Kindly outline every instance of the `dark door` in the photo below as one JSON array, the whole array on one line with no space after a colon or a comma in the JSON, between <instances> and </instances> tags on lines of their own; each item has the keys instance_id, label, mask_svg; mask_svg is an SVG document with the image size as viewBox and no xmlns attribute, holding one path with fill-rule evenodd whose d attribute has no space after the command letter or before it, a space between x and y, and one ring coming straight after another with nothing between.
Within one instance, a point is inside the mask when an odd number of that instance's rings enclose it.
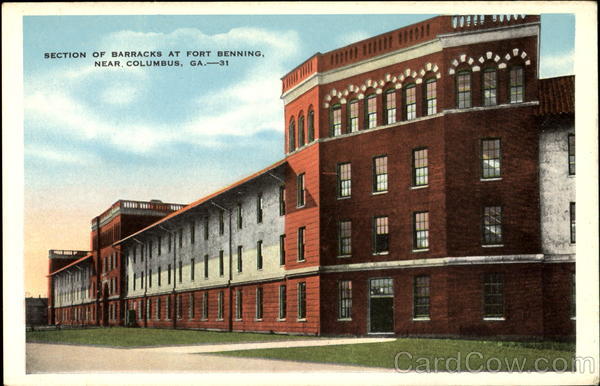
<instances>
[{"instance_id":1,"label":"dark door","mask_svg":"<svg viewBox=\"0 0 600 386\"><path fill-rule=\"evenodd\" d=\"M375 333L380 332L393 332L393 297L378 297L376 298L371 298L370 305L370 331Z\"/></svg>"}]
</instances>

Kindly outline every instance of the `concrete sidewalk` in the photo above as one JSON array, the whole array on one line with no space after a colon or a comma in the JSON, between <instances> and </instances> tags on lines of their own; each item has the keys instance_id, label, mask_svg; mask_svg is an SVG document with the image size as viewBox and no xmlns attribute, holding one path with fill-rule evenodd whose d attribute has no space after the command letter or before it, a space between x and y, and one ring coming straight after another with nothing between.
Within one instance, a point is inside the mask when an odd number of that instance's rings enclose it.
<instances>
[{"instance_id":1,"label":"concrete sidewalk","mask_svg":"<svg viewBox=\"0 0 600 386\"><path fill-rule=\"evenodd\" d=\"M392 340L395 338L334 338L326 339L299 341L228 344L212 345L172 346L128 349L73 345L26 343L26 373L31 374L54 373L91 373L132 372L155 373L173 372L192 373L233 372L261 373L266 372L389 372L393 370L345 365L313 363L253 358L240 358L215 355L202 355L216 352L267 348L300 347L383 342Z\"/></svg>"},{"instance_id":2,"label":"concrete sidewalk","mask_svg":"<svg viewBox=\"0 0 600 386\"><path fill-rule=\"evenodd\" d=\"M307 347L354 344L388 342L396 340L394 338L378 338L339 338L289 341L265 342L225 344L180 346L168 346L145 348L135 348L129 349L129 351L136 352L185 353L209 353L231 351L261 349L276 348Z\"/></svg>"}]
</instances>

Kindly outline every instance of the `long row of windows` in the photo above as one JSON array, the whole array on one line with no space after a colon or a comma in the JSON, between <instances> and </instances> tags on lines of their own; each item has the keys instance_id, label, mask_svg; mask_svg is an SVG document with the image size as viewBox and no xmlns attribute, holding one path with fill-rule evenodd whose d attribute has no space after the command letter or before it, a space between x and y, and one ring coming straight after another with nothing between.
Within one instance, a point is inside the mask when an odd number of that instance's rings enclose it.
<instances>
[{"instance_id":1,"label":"long row of windows","mask_svg":"<svg viewBox=\"0 0 600 386\"><path fill-rule=\"evenodd\" d=\"M315 137L314 112L310 107L307 117L306 126L303 112L300 113L298 119L298 128L296 131L296 122L293 116L290 119L288 129L288 151L291 152L294 150L314 141ZM296 142L296 133L298 137Z\"/></svg>"},{"instance_id":2,"label":"long row of windows","mask_svg":"<svg viewBox=\"0 0 600 386\"><path fill-rule=\"evenodd\" d=\"M482 283L483 295L483 318L500 319L505 317L504 292L504 275L501 273L487 273L483 275ZM429 275L420 275L413 277L413 308L412 317L416 320L422 319L429 320L431 317L431 280ZM352 303L353 297L351 280L342 280L337 282L337 314L338 320L352 320ZM387 294L393 296L393 291L390 286L387 290L379 291L371 296ZM391 279L387 281L391 286Z\"/></svg>"},{"instance_id":3,"label":"long row of windows","mask_svg":"<svg viewBox=\"0 0 600 386\"><path fill-rule=\"evenodd\" d=\"M456 77L456 106L459 108L468 108L472 107L472 72L469 70L462 70L457 72ZM484 106L492 106L498 104L497 96L498 92L497 71L496 67L486 67L482 72L482 102ZM508 94L510 103L520 103L524 101L524 69L520 66L512 66L509 72Z\"/></svg>"},{"instance_id":4,"label":"long row of windows","mask_svg":"<svg viewBox=\"0 0 600 386\"><path fill-rule=\"evenodd\" d=\"M482 246L501 245L503 241L503 231L502 206L484 206L482 213ZM412 216L412 230L413 250L426 250L430 247L429 235L430 225L429 212L414 212ZM374 254L384 254L389 252L390 239L389 228L389 216L375 216L372 221L372 250ZM343 220L338 222L338 257L346 257L352 254L352 220ZM572 243L575 236L574 203L572 203L571 218L571 225Z\"/></svg>"},{"instance_id":5,"label":"long row of windows","mask_svg":"<svg viewBox=\"0 0 600 386\"><path fill-rule=\"evenodd\" d=\"M296 288L296 315L298 320L302 321L306 320L306 282L298 282ZM280 285L278 288L278 312L277 319L281 321L286 319L287 315L288 302L287 299L287 285ZM254 319L262 322L264 314L264 290L261 286L255 289L255 296ZM235 293L235 319L239 321L243 320L244 312L244 291L241 289L237 289Z\"/></svg>"}]
</instances>

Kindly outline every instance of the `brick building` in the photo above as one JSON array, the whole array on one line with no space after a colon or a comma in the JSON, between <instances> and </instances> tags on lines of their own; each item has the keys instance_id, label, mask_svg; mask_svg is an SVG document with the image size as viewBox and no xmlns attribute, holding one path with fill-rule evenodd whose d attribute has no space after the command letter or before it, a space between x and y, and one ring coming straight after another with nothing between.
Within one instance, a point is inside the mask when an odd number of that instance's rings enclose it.
<instances>
[{"instance_id":1,"label":"brick building","mask_svg":"<svg viewBox=\"0 0 600 386\"><path fill-rule=\"evenodd\" d=\"M92 222L91 253L74 252L71 260L51 256L49 322L121 325L128 310L135 311L135 324L146 327L170 327L311 334L385 334L433 336L566 337L574 335L574 277L575 245L573 77L538 80L538 49L540 23L539 16L440 16L322 54L315 54L282 78L286 158L216 193L183 207L174 204L140 203L120 201Z\"/></svg>"}]
</instances>

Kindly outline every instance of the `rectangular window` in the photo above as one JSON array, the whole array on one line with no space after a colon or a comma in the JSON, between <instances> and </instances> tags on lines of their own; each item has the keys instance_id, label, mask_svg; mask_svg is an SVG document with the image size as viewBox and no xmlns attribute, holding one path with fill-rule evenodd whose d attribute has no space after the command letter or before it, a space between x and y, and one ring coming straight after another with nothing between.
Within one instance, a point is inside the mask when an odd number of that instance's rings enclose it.
<instances>
[{"instance_id":1,"label":"rectangular window","mask_svg":"<svg viewBox=\"0 0 600 386\"><path fill-rule=\"evenodd\" d=\"M161 299L159 298L156 299L155 314L155 318L156 320L160 320L161 316Z\"/></svg>"},{"instance_id":2,"label":"rectangular window","mask_svg":"<svg viewBox=\"0 0 600 386\"><path fill-rule=\"evenodd\" d=\"M224 302L224 293L223 291L219 291L218 293L218 297L217 316L217 320L223 320Z\"/></svg>"},{"instance_id":3,"label":"rectangular window","mask_svg":"<svg viewBox=\"0 0 600 386\"><path fill-rule=\"evenodd\" d=\"M406 120L411 120L416 118L416 87L413 83L405 88L405 114Z\"/></svg>"},{"instance_id":4,"label":"rectangular window","mask_svg":"<svg viewBox=\"0 0 600 386\"><path fill-rule=\"evenodd\" d=\"M136 288L136 281L137 283L136 277L136 273L133 273L133 289L135 292Z\"/></svg>"},{"instance_id":5,"label":"rectangular window","mask_svg":"<svg viewBox=\"0 0 600 386\"><path fill-rule=\"evenodd\" d=\"M209 239L209 219L210 218L206 217L204 219L204 239L207 240Z\"/></svg>"},{"instance_id":6,"label":"rectangular window","mask_svg":"<svg viewBox=\"0 0 600 386\"><path fill-rule=\"evenodd\" d=\"M280 235L279 241L280 240L279 250L280 264L281 266L285 265L285 235Z\"/></svg>"},{"instance_id":7,"label":"rectangular window","mask_svg":"<svg viewBox=\"0 0 600 386\"><path fill-rule=\"evenodd\" d=\"M219 234L222 235L224 234L225 229L224 216L224 212L223 210L219 210Z\"/></svg>"},{"instance_id":8,"label":"rectangular window","mask_svg":"<svg viewBox=\"0 0 600 386\"><path fill-rule=\"evenodd\" d=\"M501 175L501 140L496 138L494 139L485 139L481 141L481 145L482 179L499 178Z\"/></svg>"},{"instance_id":9,"label":"rectangular window","mask_svg":"<svg viewBox=\"0 0 600 386\"><path fill-rule=\"evenodd\" d=\"M484 275L484 318L503 318L504 316L503 282L503 275L500 273L488 273Z\"/></svg>"},{"instance_id":10,"label":"rectangular window","mask_svg":"<svg viewBox=\"0 0 600 386\"><path fill-rule=\"evenodd\" d=\"M238 273L241 273L243 269L243 258L242 254L243 252L243 248L242 246L238 246L237 251L237 269Z\"/></svg>"},{"instance_id":11,"label":"rectangular window","mask_svg":"<svg viewBox=\"0 0 600 386\"><path fill-rule=\"evenodd\" d=\"M503 239L502 234L502 210L501 206L492 206L488 207L484 207L483 220L483 245L497 245L502 244Z\"/></svg>"},{"instance_id":12,"label":"rectangular window","mask_svg":"<svg viewBox=\"0 0 600 386\"><path fill-rule=\"evenodd\" d=\"M193 220L190 225L190 238L191 244L194 244L195 242L195 223Z\"/></svg>"},{"instance_id":13,"label":"rectangular window","mask_svg":"<svg viewBox=\"0 0 600 386\"><path fill-rule=\"evenodd\" d=\"M297 304L298 320L302 320L306 319L306 283L304 282L300 282L297 286Z\"/></svg>"},{"instance_id":14,"label":"rectangular window","mask_svg":"<svg viewBox=\"0 0 600 386\"><path fill-rule=\"evenodd\" d=\"M388 185L387 156L382 156L373 158L373 192L384 192L388 190Z\"/></svg>"},{"instance_id":15,"label":"rectangular window","mask_svg":"<svg viewBox=\"0 0 600 386\"><path fill-rule=\"evenodd\" d=\"M171 319L171 298L172 297L168 296L166 298L166 319L169 320Z\"/></svg>"},{"instance_id":16,"label":"rectangular window","mask_svg":"<svg viewBox=\"0 0 600 386\"><path fill-rule=\"evenodd\" d=\"M158 238L157 255L160 256L161 256L162 248L162 238L160 235Z\"/></svg>"},{"instance_id":17,"label":"rectangular window","mask_svg":"<svg viewBox=\"0 0 600 386\"><path fill-rule=\"evenodd\" d=\"M352 251L351 246L351 221L346 220L346 221L339 221L338 238L339 241L338 246L338 256L347 256L351 255Z\"/></svg>"},{"instance_id":18,"label":"rectangular window","mask_svg":"<svg viewBox=\"0 0 600 386\"><path fill-rule=\"evenodd\" d=\"M577 243L576 242L576 207L575 202L570 202L569 208L570 220L570 242L573 244Z\"/></svg>"},{"instance_id":19,"label":"rectangular window","mask_svg":"<svg viewBox=\"0 0 600 386\"><path fill-rule=\"evenodd\" d=\"M235 307L236 313L236 319L238 320L242 320L243 312L243 304L242 291L243 290L240 289L236 290L236 305L235 303L236 309Z\"/></svg>"},{"instance_id":20,"label":"rectangular window","mask_svg":"<svg viewBox=\"0 0 600 386\"><path fill-rule=\"evenodd\" d=\"M305 175L304 173L297 176L297 207L301 207L305 205Z\"/></svg>"},{"instance_id":21,"label":"rectangular window","mask_svg":"<svg viewBox=\"0 0 600 386\"><path fill-rule=\"evenodd\" d=\"M147 246L148 254L149 259L152 259L153 251L153 245L152 241L149 241L149 242Z\"/></svg>"},{"instance_id":22,"label":"rectangular window","mask_svg":"<svg viewBox=\"0 0 600 386\"><path fill-rule=\"evenodd\" d=\"M425 249L429 248L428 235L429 237L429 229L428 212L418 212L414 213L413 220L413 243L414 249Z\"/></svg>"},{"instance_id":23,"label":"rectangular window","mask_svg":"<svg viewBox=\"0 0 600 386\"><path fill-rule=\"evenodd\" d=\"M182 318L182 313L183 315L182 308L182 295L177 295L176 298L176 304L177 318L180 319Z\"/></svg>"},{"instance_id":24,"label":"rectangular window","mask_svg":"<svg viewBox=\"0 0 600 386\"><path fill-rule=\"evenodd\" d=\"M524 98L523 96L524 92L523 69L522 67L512 67L510 71L510 103L518 103L523 102Z\"/></svg>"},{"instance_id":25,"label":"rectangular window","mask_svg":"<svg viewBox=\"0 0 600 386\"><path fill-rule=\"evenodd\" d=\"M358 100L354 99L356 100L352 100L349 104L349 120L348 124L349 130L350 132L354 132L358 131L359 127L359 109Z\"/></svg>"},{"instance_id":26,"label":"rectangular window","mask_svg":"<svg viewBox=\"0 0 600 386\"><path fill-rule=\"evenodd\" d=\"M298 243L297 247L298 261L305 261L305 227L300 227L298 230Z\"/></svg>"},{"instance_id":27,"label":"rectangular window","mask_svg":"<svg viewBox=\"0 0 600 386\"><path fill-rule=\"evenodd\" d=\"M344 163L342 164L338 164L337 169L337 183L338 197L342 198L351 196L351 163Z\"/></svg>"},{"instance_id":28,"label":"rectangular window","mask_svg":"<svg viewBox=\"0 0 600 386\"><path fill-rule=\"evenodd\" d=\"M161 268L159 265L158 270L158 276L157 274L158 278L157 276L158 281L158 285L160 288L161 284Z\"/></svg>"},{"instance_id":29,"label":"rectangular window","mask_svg":"<svg viewBox=\"0 0 600 386\"><path fill-rule=\"evenodd\" d=\"M183 229L179 229L179 248L181 249L183 246Z\"/></svg>"},{"instance_id":30,"label":"rectangular window","mask_svg":"<svg viewBox=\"0 0 600 386\"><path fill-rule=\"evenodd\" d=\"M243 222L242 209L242 205L243 204L239 203L237 205L237 225L238 229L242 229L243 227Z\"/></svg>"},{"instance_id":31,"label":"rectangular window","mask_svg":"<svg viewBox=\"0 0 600 386\"><path fill-rule=\"evenodd\" d=\"M168 246L168 251L170 254L172 247L172 235L169 233L167 238L168 242L167 244Z\"/></svg>"},{"instance_id":32,"label":"rectangular window","mask_svg":"<svg viewBox=\"0 0 600 386\"><path fill-rule=\"evenodd\" d=\"M279 319L281 319L282 320L286 318L286 285L280 285L279 288L279 315L278 313Z\"/></svg>"},{"instance_id":33,"label":"rectangular window","mask_svg":"<svg viewBox=\"0 0 600 386\"><path fill-rule=\"evenodd\" d=\"M137 245L136 244L133 248L133 262L135 265L136 261L137 249Z\"/></svg>"},{"instance_id":34,"label":"rectangular window","mask_svg":"<svg viewBox=\"0 0 600 386\"><path fill-rule=\"evenodd\" d=\"M181 284L182 280L182 262L180 259L179 264L179 281Z\"/></svg>"},{"instance_id":35,"label":"rectangular window","mask_svg":"<svg viewBox=\"0 0 600 386\"><path fill-rule=\"evenodd\" d=\"M148 284L149 288L152 288L152 269L149 270L148 281L149 283ZM111 279L111 287L114 287L113 282Z\"/></svg>"},{"instance_id":36,"label":"rectangular window","mask_svg":"<svg viewBox=\"0 0 600 386\"><path fill-rule=\"evenodd\" d=\"M341 135L341 122L342 118L341 113L341 105L337 104L332 107L331 112L331 136L337 136Z\"/></svg>"},{"instance_id":37,"label":"rectangular window","mask_svg":"<svg viewBox=\"0 0 600 386\"><path fill-rule=\"evenodd\" d=\"M338 319L344 319L348 320L352 318L352 282L348 280L338 281Z\"/></svg>"},{"instance_id":38,"label":"rectangular window","mask_svg":"<svg viewBox=\"0 0 600 386\"><path fill-rule=\"evenodd\" d=\"M284 186L280 186L279 189L279 212L280 216L286 215L285 214L286 210L285 203L285 188Z\"/></svg>"},{"instance_id":39,"label":"rectangular window","mask_svg":"<svg viewBox=\"0 0 600 386\"><path fill-rule=\"evenodd\" d=\"M413 171L412 176L413 182L413 186L424 186L428 185L428 149L425 148L421 149L417 149L413 150Z\"/></svg>"},{"instance_id":40,"label":"rectangular window","mask_svg":"<svg viewBox=\"0 0 600 386\"><path fill-rule=\"evenodd\" d=\"M385 110L386 124L392 124L396 122L396 93L395 89L391 89L386 91L385 96Z\"/></svg>"},{"instance_id":41,"label":"rectangular window","mask_svg":"<svg viewBox=\"0 0 600 386\"><path fill-rule=\"evenodd\" d=\"M258 320L262 320L263 316L263 290L261 287L257 287L259 288L256 288L256 301L255 318Z\"/></svg>"},{"instance_id":42,"label":"rectangular window","mask_svg":"<svg viewBox=\"0 0 600 386\"><path fill-rule=\"evenodd\" d=\"M208 319L209 313L209 296L208 292L204 292L203 294L202 303L202 319L204 320Z\"/></svg>"},{"instance_id":43,"label":"rectangular window","mask_svg":"<svg viewBox=\"0 0 600 386\"><path fill-rule=\"evenodd\" d=\"M195 301L194 294L190 292L189 296L188 313L188 317L189 319L193 319L195 315L194 316Z\"/></svg>"},{"instance_id":44,"label":"rectangular window","mask_svg":"<svg viewBox=\"0 0 600 386\"><path fill-rule=\"evenodd\" d=\"M389 251L389 243L388 222L388 218L389 217L385 216L380 217L374 217L374 227L373 231L374 237L374 253L384 253Z\"/></svg>"},{"instance_id":45,"label":"rectangular window","mask_svg":"<svg viewBox=\"0 0 600 386\"><path fill-rule=\"evenodd\" d=\"M170 286L171 282L171 266L172 265L168 264L168 283Z\"/></svg>"},{"instance_id":46,"label":"rectangular window","mask_svg":"<svg viewBox=\"0 0 600 386\"><path fill-rule=\"evenodd\" d=\"M257 197L257 205L256 203L257 209L257 223L262 223L263 219L263 200L262 193L259 193Z\"/></svg>"},{"instance_id":47,"label":"rectangular window","mask_svg":"<svg viewBox=\"0 0 600 386\"><path fill-rule=\"evenodd\" d=\"M262 270L263 266L262 244L263 243L260 239L257 243L257 268L258 270Z\"/></svg>"},{"instance_id":48,"label":"rectangular window","mask_svg":"<svg viewBox=\"0 0 600 386\"><path fill-rule=\"evenodd\" d=\"M435 78L431 78L426 81L426 115L433 115L437 113L437 83Z\"/></svg>"},{"instance_id":49,"label":"rectangular window","mask_svg":"<svg viewBox=\"0 0 600 386\"><path fill-rule=\"evenodd\" d=\"M413 298L413 318L430 318L430 277L425 275L421 276L414 277Z\"/></svg>"},{"instance_id":50,"label":"rectangular window","mask_svg":"<svg viewBox=\"0 0 600 386\"><path fill-rule=\"evenodd\" d=\"M573 134L569 134L568 137L568 169L569 175L575 175L575 135Z\"/></svg>"},{"instance_id":51,"label":"rectangular window","mask_svg":"<svg viewBox=\"0 0 600 386\"><path fill-rule=\"evenodd\" d=\"M195 279L195 260L193 257L191 260L191 268L190 272L191 278L190 276L191 281L194 281Z\"/></svg>"},{"instance_id":52,"label":"rectangular window","mask_svg":"<svg viewBox=\"0 0 600 386\"><path fill-rule=\"evenodd\" d=\"M497 84L496 77L496 70L493 68L489 68L483 71L483 102L484 106L491 106L497 104L496 93Z\"/></svg>"},{"instance_id":53,"label":"rectangular window","mask_svg":"<svg viewBox=\"0 0 600 386\"><path fill-rule=\"evenodd\" d=\"M204 278L207 279L209 278L209 259L208 255L205 255L204 258Z\"/></svg>"},{"instance_id":54,"label":"rectangular window","mask_svg":"<svg viewBox=\"0 0 600 386\"><path fill-rule=\"evenodd\" d=\"M140 288L143 289L144 287L144 272L141 272L140 275Z\"/></svg>"},{"instance_id":55,"label":"rectangular window","mask_svg":"<svg viewBox=\"0 0 600 386\"><path fill-rule=\"evenodd\" d=\"M366 127L370 129L377 126L377 108L376 95L372 94L366 97Z\"/></svg>"},{"instance_id":56,"label":"rectangular window","mask_svg":"<svg viewBox=\"0 0 600 386\"><path fill-rule=\"evenodd\" d=\"M458 73L456 77L457 91L457 104L458 108L471 108L471 73L467 71L463 71Z\"/></svg>"},{"instance_id":57,"label":"rectangular window","mask_svg":"<svg viewBox=\"0 0 600 386\"><path fill-rule=\"evenodd\" d=\"M221 250L219 252L219 276L223 276L224 274L224 252L225 251Z\"/></svg>"}]
</instances>

